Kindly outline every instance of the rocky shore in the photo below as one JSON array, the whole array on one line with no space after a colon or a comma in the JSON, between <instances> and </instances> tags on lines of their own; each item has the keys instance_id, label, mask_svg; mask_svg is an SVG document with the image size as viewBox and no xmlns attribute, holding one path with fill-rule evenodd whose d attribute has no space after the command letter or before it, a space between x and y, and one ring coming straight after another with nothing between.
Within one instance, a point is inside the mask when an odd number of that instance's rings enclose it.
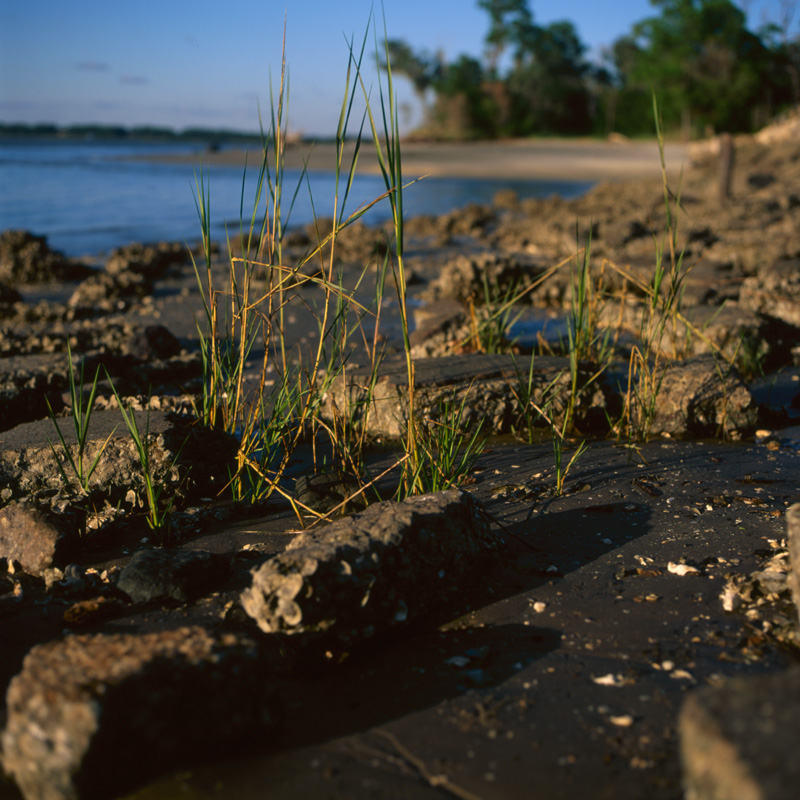
<instances>
[{"instance_id":1,"label":"rocky shore","mask_svg":"<svg viewBox=\"0 0 800 800\"><path fill-rule=\"evenodd\" d=\"M670 172L671 205L660 178L601 184L579 200L520 200L512 193L438 217L408 219L406 244L415 406L422 426L435 426L461 408L466 426L491 437L458 488L396 502L398 441L408 425L409 392L396 300L387 292L380 322L385 358L375 374L360 351L331 384L319 413L333 427L342 408L371 409L360 418L381 500L303 441L267 503L234 502L229 488L239 449L236 435L199 423L207 365L197 337L203 309L191 254L176 242L121 248L97 271L62 256L29 231L0 234L0 662L3 798L262 797L386 798L717 798L735 796L791 798L799 776L792 751L799 715L800 497L800 144L794 139L737 139L729 188L715 152L699 157L679 179ZM390 231L355 225L339 234L334 256L344 286L357 286L365 266L387 250ZM316 345L313 286L285 308L286 349L300 353ZM284 262L301 264L319 228L287 233ZM676 288L673 306L654 301L651 281L659 261ZM315 525L292 507L325 510L341 506L334 521ZM553 457L561 430L567 460L582 441L588 449L567 466ZM75 403L93 407L87 434L74 424ZM580 363L570 360L581 328L593 339ZM212 271L224 275L229 254L212 250ZM583 267L590 282L578 307L575 298Z\"/></svg>"}]
</instances>

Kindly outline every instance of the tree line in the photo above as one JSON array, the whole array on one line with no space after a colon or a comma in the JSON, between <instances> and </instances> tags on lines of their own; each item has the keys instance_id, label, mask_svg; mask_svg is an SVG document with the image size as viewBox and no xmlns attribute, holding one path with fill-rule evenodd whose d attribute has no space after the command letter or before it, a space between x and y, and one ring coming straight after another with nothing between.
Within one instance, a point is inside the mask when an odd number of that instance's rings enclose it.
<instances>
[{"instance_id":1,"label":"tree line","mask_svg":"<svg viewBox=\"0 0 800 800\"><path fill-rule=\"evenodd\" d=\"M657 14L634 25L592 62L572 22L566 20L538 26L527 0L477 0L478 7L489 14L482 58L461 54L448 63L442 55L414 49L406 40L390 39L385 42L392 71L409 79L424 111L419 134L438 139L464 139L546 135L607 135L613 132L633 136L653 133L652 92L656 94L665 129L688 138L714 132L745 132L757 129L782 109L800 102L800 36L790 37L788 33L795 7L793 0L781 0L781 20L750 31L744 11L729 0L650 0Z\"/></svg>"},{"instance_id":2,"label":"tree line","mask_svg":"<svg viewBox=\"0 0 800 800\"><path fill-rule=\"evenodd\" d=\"M120 125L85 123L60 126L53 123L0 123L0 137L17 138L27 138L112 141L117 140L154 141L195 141L204 143L241 142L261 142L260 134L222 129L212 129L199 127L189 128L178 131L167 127L155 126L139 126L127 127Z\"/></svg>"}]
</instances>

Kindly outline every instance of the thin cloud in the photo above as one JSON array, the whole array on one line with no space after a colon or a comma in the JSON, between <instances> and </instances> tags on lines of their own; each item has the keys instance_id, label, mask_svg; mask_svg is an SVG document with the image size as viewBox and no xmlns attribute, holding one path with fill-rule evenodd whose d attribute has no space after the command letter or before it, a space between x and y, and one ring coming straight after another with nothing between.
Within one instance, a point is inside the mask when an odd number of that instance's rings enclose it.
<instances>
[{"instance_id":1,"label":"thin cloud","mask_svg":"<svg viewBox=\"0 0 800 800\"><path fill-rule=\"evenodd\" d=\"M92 61L85 61L76 63L75 68L81 71L104 72L109 70L109 66L106 62Z\"/></svg>"},{"instance_id":2,"label":"thin cloud","mask_svg":"<svg viewBox=\"0 0 800 800\"><path fill-rule=\"evenodd\" d=\"M145 85L149 83L149 79L143 76L129 75L124 75L119 78L120 83L128 85Z\"/></svg>"}]
</instances>

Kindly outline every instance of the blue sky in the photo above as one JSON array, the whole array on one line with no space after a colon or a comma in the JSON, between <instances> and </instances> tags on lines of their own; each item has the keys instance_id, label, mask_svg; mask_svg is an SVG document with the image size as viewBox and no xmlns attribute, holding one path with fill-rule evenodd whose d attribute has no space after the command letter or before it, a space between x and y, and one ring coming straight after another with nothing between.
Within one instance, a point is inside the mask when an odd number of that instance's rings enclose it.
<instances>
[{"instance_id":1,"label":"blue sky","mask_svg":"<svg viewBox=\"0 0 800 800\"><path fill-rule=\"evenodd\" d=\"M335 129L344 89L348 55L346 37L361 41L373 4L382 33L381 4L372 0L155 0L0 0L0 122L23 122L151 124L179 128L196 126L253 130L258 128L258 105L268 110L270 75L276 83L280 72L284 13L287 21L287 62L290 78L290 126L307 134L331 134ZM473 0L383 0L389 37L406 39L413 47L443 52L448 60L462 52L480 56L489 19ZM633 23L655 13L648 0L617 0L613 5L595 0L562 0L551 2L530 3L537 24L570 19L593 54L629 30ZM753 27L780 18L781 0L751 0L745 4ZM400 101L413 108L413 96L406 86L399 87ZM374 70L369 70L368 81L376 81ZM790 29L798 31L797 14Z\"/></svg>"}]
</instances>

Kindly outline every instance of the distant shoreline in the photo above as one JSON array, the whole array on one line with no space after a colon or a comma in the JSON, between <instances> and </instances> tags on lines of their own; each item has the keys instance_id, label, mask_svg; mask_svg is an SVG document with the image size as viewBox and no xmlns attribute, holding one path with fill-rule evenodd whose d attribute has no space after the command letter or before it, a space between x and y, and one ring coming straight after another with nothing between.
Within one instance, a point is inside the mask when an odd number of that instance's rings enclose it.
<instances>
[{"instance_id":1,"label":"distant shoreline","mask_svg":"<svg viewBox=\"0 0 800 800\"><path fill-rule=\"evenodd\" d=\"M525 139L481 142L447 143L406 142L402 148L403 174L410 178L424 175L459 178L504 178L522 180L607 181L635 180L660 176L661 167L657 142L626 141L618 143L591 140ZM155 154L137 157L144 161L171 163L191 163L199 165L242 167L246 162L255 168L259 158L257 148L239 148L199 154ZM299 170L307 160L309 170L333 171L336 163L336 145L328 142L318 144L306 143L288 146L284 166ZM668 172L675 173L688 164L688 146L678 143L666 143L665 156ZM359 168L363 173L378 174L379 168L373 145L363 142L359 155ZM349 167L353 144L349 144L345 157L345 168Z\"/></svg>"}]
</instances>

